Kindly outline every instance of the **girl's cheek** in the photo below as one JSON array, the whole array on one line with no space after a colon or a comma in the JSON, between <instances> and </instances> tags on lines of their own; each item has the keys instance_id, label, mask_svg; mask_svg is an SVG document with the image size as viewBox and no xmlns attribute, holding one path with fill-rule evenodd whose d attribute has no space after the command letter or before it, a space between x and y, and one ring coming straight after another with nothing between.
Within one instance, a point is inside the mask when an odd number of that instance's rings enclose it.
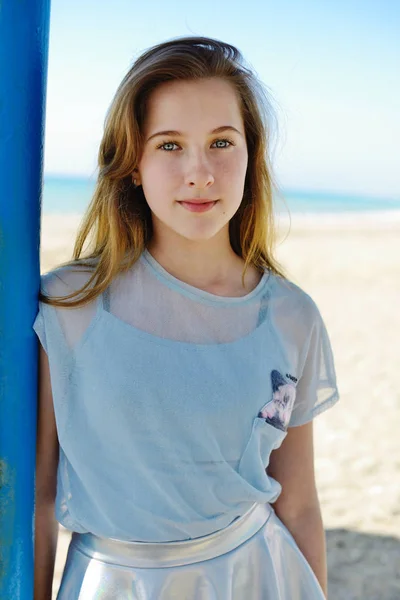
<instances>
[{"instance_id":1,"label":"girl's cheek","mask_svg":"<svg viewBox=\"0 0 400 600\"><path fill-rule=\"evenodd\" d=\"M147 171L152 177L156 177L163 180L170 179L175 176L179 169L179 167L175 161L168 160L168 157L164 158L163 156L164 160L153 160L147 167Z\"/></svg>"},{"instance_id":2,"label":"girl's cheek","mask_svg":"<svg viewBox=\"0 0 400 600\"><path fill-rule=\"evenodd\" d=\"M164 164L162 171L164 180L168 180L171 182L184 176L184 173L181 165L176 161L174 162L172 161L168 164Z\"/></svg>"},{"instance_id":3,"label":"girl's cheek","mask_svg":"<svg viewBox=\"0 0 400 600\"><path fill-rule=\"evenodd\" d=\"M247 159L245 153L239 153L234 155L223 157L217 161L217 167L222 171L220 172L232 175L236 177L242 176L242 173L246 171L247 165Z\"/></svg>"}]
</instances>

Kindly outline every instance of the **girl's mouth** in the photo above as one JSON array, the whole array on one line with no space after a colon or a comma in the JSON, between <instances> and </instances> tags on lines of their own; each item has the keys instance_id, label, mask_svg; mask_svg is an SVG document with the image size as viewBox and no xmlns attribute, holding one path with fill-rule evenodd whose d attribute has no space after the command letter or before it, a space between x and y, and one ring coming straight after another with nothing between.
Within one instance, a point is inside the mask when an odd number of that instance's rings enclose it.
<instances>
[{"instance_id":1,"label":"girl's mouth","mask_svg":"<svg viewBox=\"0 0 400 600\"><path fill-rule=\"evenodd\" d=\"M217 199L217 201L205 202L203 203L184 201L179 202L179 204L183 206L186 209L192 212L205 212L211 209L218 201Z\"/></svg>"}]
</instances>

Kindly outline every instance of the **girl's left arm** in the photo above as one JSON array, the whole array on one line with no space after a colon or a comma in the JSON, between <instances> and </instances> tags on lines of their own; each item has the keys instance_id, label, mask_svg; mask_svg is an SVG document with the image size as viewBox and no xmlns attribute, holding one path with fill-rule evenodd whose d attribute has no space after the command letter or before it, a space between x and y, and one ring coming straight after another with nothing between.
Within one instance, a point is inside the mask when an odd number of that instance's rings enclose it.
<instances>
[{"instance_id":1,"label":"girl's left arm","mask_svg":"<svg viewBox=\"0 0 400 600\"><path fill-rule=\"evenodd\" d=\"M327 598L327 568L325 535L315 480L314 463L313 420L303 425L289 428L281 447L271 453L269 465L267 469L268 474L279 482L282 487L282 492L273 506L277 515L293 536L298 546L313 570Z\"/></svg>"}]
</instances>

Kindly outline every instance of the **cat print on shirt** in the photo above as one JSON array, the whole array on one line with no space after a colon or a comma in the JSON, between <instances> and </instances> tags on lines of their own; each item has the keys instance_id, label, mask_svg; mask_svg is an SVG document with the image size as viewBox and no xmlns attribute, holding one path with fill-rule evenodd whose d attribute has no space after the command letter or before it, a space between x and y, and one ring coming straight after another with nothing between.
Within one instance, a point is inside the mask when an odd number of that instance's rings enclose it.
<instances>
[{"instance_id":1,"label":"cat print on shirt","mask_svg":"<svg viewBox=\"0 0 400 600\"><path fill-rule=\"evenodd\" d=\"M258 415L259 418L263 418L268 424L286 432L293 408L296 395L296 389L293 383L288 383L278 370L273 370L271 373L271 378L273 394L272 400L263 406Z\"/></svg>"}]
</instances>

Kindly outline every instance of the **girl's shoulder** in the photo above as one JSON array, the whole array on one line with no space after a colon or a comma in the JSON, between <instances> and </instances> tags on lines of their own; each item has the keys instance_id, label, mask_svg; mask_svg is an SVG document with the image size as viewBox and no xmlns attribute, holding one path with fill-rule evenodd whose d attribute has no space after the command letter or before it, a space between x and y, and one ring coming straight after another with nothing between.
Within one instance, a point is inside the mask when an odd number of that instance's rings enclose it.
<instances>
[{"instance_id":1,"label":"girl's shoulder","mask_svg":"<svg viewBox=\"0 0 400 600\"><path fill-rule=\"evenodd\" d=\"M54 268L42 274L40 278L41 282L41 291L47 296L62 296L70 294L74 291L81 289L87 282L90 278L94 271L94 267L92 266L77 263L75 264L63 265Z\"/></svg>"},{"instance_id":2,"label":"girl's shoulder","mask_svg":"<svg viewBox=\"0 0 400 600\"><path fill-rule=\"evenodd\" d=\"M311 322L320 318L320 312L316 302L311 295L300 286L291 280L275 274L272 276L271 291L271 303L273 308L279 309L282 313L286 313L288 319L291 315L297 318L301 315L306 321Z\"/></svg>"},{"instance_id":3,"label":"girl's shoulder","mask_svg":"<svg viewBox=\"0 0 400 600\"><path fill-rule=\"evenodd\" d=\"M33 327L40 339L44 348L62 358L67 359L71 350L83 336L93 320L97 310L97 298L86 303L71 307L67 305L82 298L86 291L69 298L75 292L79 292L85 285L93 273L93 268L89 269L78 265L61 265L41 275L41 293L49 300L61 300L65 305L59 306L39 300L39 309Z\"/></svg>"}]
</instances>

